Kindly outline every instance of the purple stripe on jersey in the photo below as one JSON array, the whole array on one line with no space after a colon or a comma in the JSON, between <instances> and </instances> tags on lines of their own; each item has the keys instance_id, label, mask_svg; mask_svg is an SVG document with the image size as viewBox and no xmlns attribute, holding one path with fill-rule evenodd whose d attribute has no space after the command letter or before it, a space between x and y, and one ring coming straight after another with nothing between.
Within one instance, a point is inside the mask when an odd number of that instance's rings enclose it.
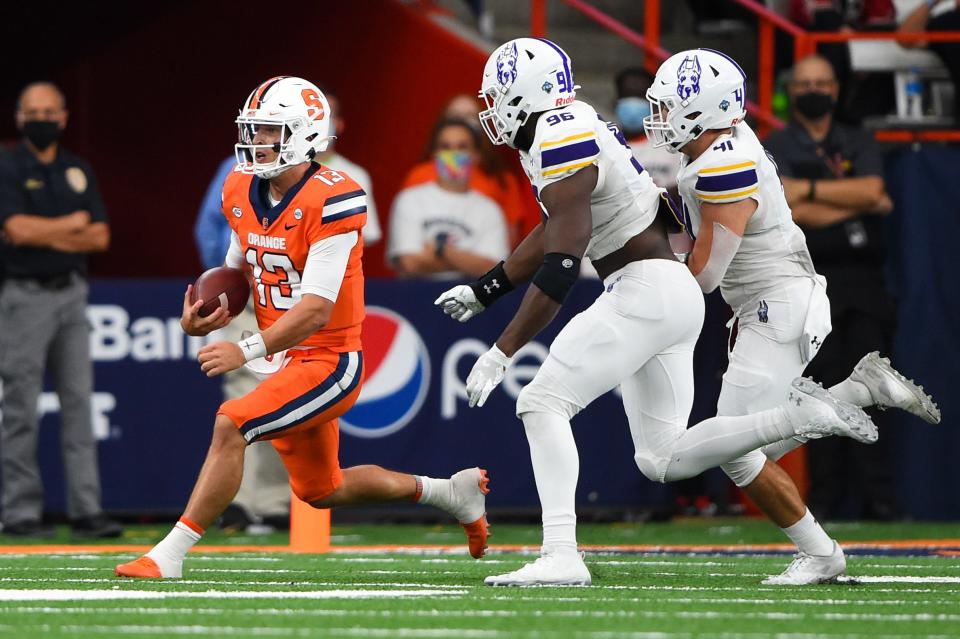
<instances>
[{"instance_id":1,"label":"purple stripe on jersey","mask_svg":"<svg viewBox=\"0 0 960 639\"><path fill-rule=\"evenodd\" d=\"M747 170L725 175L703 175L699 176L695 186L696 190L702 192L720 192L739 189L744 189L757 184L757 175L755 169Z\"/></svg>"},{"instance_id":2,"label":"purple stripe on jersey","mask_svg":"<svg viewBox=\"0 0 960 639\"><path fill-rule=\"evenodd\" d=\"M541 167L545 169L554 166L581 159L590 158L599 154L600 150L596 140L592 139L553 149L543 150L541 157Z\"/></svg>"},{"instance_id":3,"label":"purple stripe on jersey","mask_svg":"<svg viewBox=\"0 0 960 639\"><path fill-rule=\"evenodd\" d=\"M553 48L560 56L563 62L564 75L565 75L567 91L571 93L573 92L573 86L572 75L569 64L569 60L564 52L555 43L543 38L537 38L541 41Z\"/></svg>"}]
</instances>

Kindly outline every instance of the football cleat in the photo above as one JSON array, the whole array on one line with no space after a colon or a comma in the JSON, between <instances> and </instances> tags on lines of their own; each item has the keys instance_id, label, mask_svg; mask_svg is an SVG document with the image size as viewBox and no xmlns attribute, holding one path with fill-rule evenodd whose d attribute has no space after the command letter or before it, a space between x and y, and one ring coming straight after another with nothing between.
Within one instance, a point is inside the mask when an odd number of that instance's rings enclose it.
<instances>
[{"instance_id":1,"label":"football cleat","mask_svg":"<svg viewBox=\"0 0 960 639\"><path fill-rule=\"evenodd\" d=\"M152 558L145 555L135 560L115 567L115 575L119 577L148 578L179 578L181 575L178 570L178 574L163 575L159 566ZM179 569L182 564L176 566Z\"/></svg>"},{"instance_id":2,"label":"football cleat","mask_svg":"<svg viewBox=\"0 0 960 639\"><path fill-rule=\"evenodd\" d=\"M933 398L925 392L922 387L908 379L894 368L888 358L880 357L879 352L875 351L865 355L855 367L849 378L864 385L869 391L875 405L882 409L896 407L915 415L931 424L938 424L941 420L941 413Z\"/></svg>"},{"instance_id":3,"label":"football cleat","mask_svg":"<svg viewBox=\"0 0 960 639\"><path fill-rule=\"evenodd\" d=\"M490 492L489 481L486 470L479 468L471 468L457 472L450 478L451 492L451 502L449 511L462 525L467 535L469 551L472 557L478 559L484 556L487 545L487 540L489 533L485 510L485 503L486 495Z\"/></svg>"},{"instance_id":4,"label":"football cleat","mask_svg":"<svg viewBox=\"0 0 960 639\"><path fill-rule=\"evenodd\" d=\"M539 558L515 571L505 574L487 577L484 581L485 586L515 586L520 587L543 586L589 586L593 582L590 573L583 560L583 553L574 551L559 553L551 549L544 547Z\"/></svg>"},{"instance_id":5,"label":"football cleat","mask_svg":"<svg viewBox=\"0 0 960 639\"><path fill-rule=\"evenodd\" d=\"M833 435L845 436L863 443L875 443L878 438L877 428L868 415L859 407L836 398L819 384L808 378L798 377L792 383L786 406L786 411L797 435L812 439Z\"/></svg>"},{"instance_id":6,"label":"football cleat","mask_svg":"<svg viewBox=\"0 0 960 639\"><path fill-rule=\"evenodd\" d=\"M845 554L835 540L833 551L830 555L822 556L812 555L802 552L795 554L793 560L781 574L769 577L762 581L762 585L777 585L798 586L837 582L837 578L845 572L846 566Z\"/></svg>"}]
</instances>

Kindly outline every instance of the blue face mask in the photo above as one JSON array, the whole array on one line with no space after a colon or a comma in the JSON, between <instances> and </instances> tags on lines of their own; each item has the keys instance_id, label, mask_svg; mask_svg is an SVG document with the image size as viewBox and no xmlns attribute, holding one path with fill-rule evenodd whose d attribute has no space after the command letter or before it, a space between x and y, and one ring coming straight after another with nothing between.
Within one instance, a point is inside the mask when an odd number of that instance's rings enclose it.
<instances>
[{"instance_id":1,"label":"blue face mask","mask_svg":"<svg viewBox=\"0 0 960 639\"><path fill-rule=\"evenodd\" d=\"M643 119L651 114L650 104L646 99L638 97L626 97L618 100L615 107L615 115L625 133L630 137L634 134L638 134L644 131L643 123Z\"/></svg>"}]
</instances>

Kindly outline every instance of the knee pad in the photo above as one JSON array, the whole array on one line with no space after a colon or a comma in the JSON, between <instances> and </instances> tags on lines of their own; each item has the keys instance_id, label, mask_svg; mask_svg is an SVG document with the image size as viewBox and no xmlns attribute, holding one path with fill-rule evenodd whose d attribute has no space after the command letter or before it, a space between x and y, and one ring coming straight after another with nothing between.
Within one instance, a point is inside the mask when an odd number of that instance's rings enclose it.
<instances>
[{"instance_id":1,"label":"knee pad","mask_svg":"<svg viewBox=\"0 0 960 639\"><path fill-rule=\"evenodd\" d=\"M635 453L635 462L643 475L652 481L659 483L667 483L666 477L667 471L671 458L660 456L648 451L639 451Z\"/></svg>"},{"instance_id":2,"label":"knee pad","mask_svg":"<svg viewBox=\"0 0 960 639\"><path fill-rule=\"evenodd\" d=\"M581 408L562 395L560 387L551 379L545 377L541 370L531 382L522 389L517 397L516 414L519 418L526 412L546 412L559 415L568 421L580 412Z\"/></svg>"},{"instance_id":3,"label":"knee pad","mask_svg":"<svg viewBox=\"0 0 960 639\"><path fill-rule=\"evenodd\" d=\"M724 464L720 466L727 476L739 487L743 487L748 485L754 481L761 471L767 460L767 456L760 450L754 450L738 458Z\"/></svg>"}]
</instances>

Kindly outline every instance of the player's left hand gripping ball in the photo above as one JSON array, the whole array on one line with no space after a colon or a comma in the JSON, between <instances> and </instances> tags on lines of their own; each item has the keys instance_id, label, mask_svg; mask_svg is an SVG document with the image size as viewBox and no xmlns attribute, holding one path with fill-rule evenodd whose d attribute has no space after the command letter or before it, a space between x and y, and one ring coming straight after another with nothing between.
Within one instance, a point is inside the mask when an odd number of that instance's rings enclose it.
<instances>
[{"instance_id":1,"label":"player's left hand gripping ball","mask_svg":"<svg viewBox=\"0 0 960 639\"><path fill-rule=\"evenodd\" d=\"M240 346L235 343L227 341L221 341L206 345L198 352L198 360L204 373L209 377L220 375L237 369L244 365L246 361Z\"/></svg>"},{"instance_id":2,"label":"player's left hand gripping ball","mask_svg":"<svg viewBox=\"0 0 960 639\"><path fill-rule=\"evenodd\" d=\"M470 408L476 405L483 406L493 389L503 380L506 369L511 364L512 358L507 356L495 344L492 348L481 356L473 367L467 378L466 387Z\"/></svg>"}]
</instances>

